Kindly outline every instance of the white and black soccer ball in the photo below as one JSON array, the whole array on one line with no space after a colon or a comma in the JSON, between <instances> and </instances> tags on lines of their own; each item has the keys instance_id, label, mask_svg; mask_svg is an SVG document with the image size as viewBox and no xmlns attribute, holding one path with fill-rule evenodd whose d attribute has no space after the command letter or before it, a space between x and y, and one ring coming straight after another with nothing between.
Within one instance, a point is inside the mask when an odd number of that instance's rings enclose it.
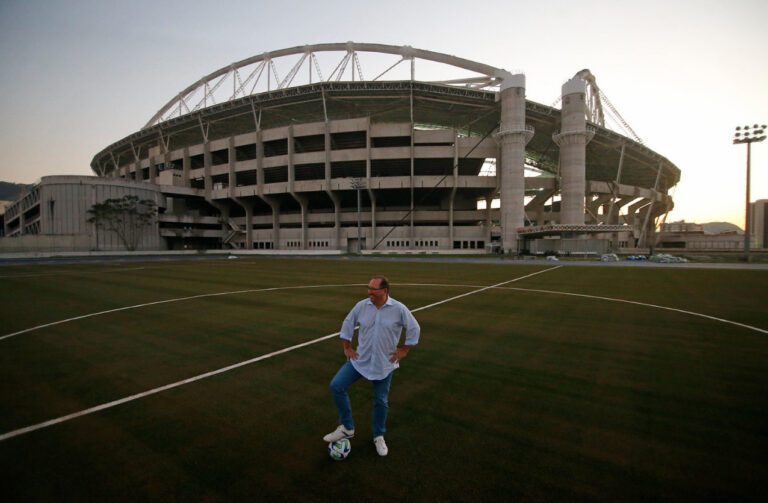
<instances>
[{"instance_id":1,"label":"white and black soccer ball","mask_svg":"<svg viewBox=\"0 0 768 503\"><path fill-rule=\"evenodd\" d=\"M346 459L351 451L351 443L349 439L343 439L333 442L329 443L328 447L328 451L331 458L336 461L340 461Z\"/></svg>"}]
</instances>

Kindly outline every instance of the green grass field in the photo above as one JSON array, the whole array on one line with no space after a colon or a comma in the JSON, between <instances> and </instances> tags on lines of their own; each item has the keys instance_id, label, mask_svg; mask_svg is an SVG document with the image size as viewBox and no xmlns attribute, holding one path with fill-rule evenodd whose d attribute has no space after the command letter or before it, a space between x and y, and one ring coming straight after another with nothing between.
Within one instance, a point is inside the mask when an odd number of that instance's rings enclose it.
<instances>
[{"instance_id":1,"label":"green grass field","mask_svg":"<svg viewBox=\"0 0 768 503\"><path fill-rule=\"evenodd\" d=\"M358 429L348 460L332 462L321 439L337 423L327 384L343 361L340 343L334 338L107 409L0 441L1 496L3 501L116 500L460 501L515 500L765 500L768 472L768 334L726 322L648 306L564 294L585 294L685 310L768 330L768 271L712 270L638 267L565 266L417 312L423 338L393 377L388 433L389 457L379 458L370 439L371 388L362 381L350 390ZM49 326L0 340L0 434L97 406L334 333L353 304L366 295L364 286L373 272L390 276L393 296L413 309L552 267L543 265L504 265L333 260L238 259L200 261L17 266L0 267L0 336L69 318L136 305L214 293L239 292L136 307ZM245 290L319 285L332 286L241 292Z\"/></svg>"}]
</instances>

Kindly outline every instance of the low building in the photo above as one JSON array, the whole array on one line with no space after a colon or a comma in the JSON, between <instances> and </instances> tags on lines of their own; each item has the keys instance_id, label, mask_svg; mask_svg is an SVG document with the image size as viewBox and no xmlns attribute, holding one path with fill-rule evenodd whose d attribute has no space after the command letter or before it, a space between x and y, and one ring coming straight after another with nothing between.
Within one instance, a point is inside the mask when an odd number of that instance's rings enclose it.
<instances>
[{"instance_id":1,"label":"low building","mask_svg":"<svg viewBox=\"0 0 768 503\"><path fill-rule=\"evenodd\" d=\"M662 224L657 237L658 248L675 249L682 249L696 251L739 250L743 248L744 238L742 233L731 231L714 234L705 231L704 225L682 221Z\"/></svg>"},{"instance_id":2,"label":"low building","mask_svg":"<svg viewBox=\"0 0 768 503\"><path fill-rule=\"evenodd\" d=\"M762 199L750 204L751 210L750 228L754 246L757 248L768 248L768 243L766 238L768 234L768 199Z\"/></svg>"},{"instance_id":3,"label":"low building","mask_svg":"<svg viewBox=\"0 0 768 503\"><path fill-rule=\"evenodd\" d=\"M40 182L7 207L2 220L4 237L0 241L0 251L5 253L37 251L57 252L102 250L107 251L125 250L125 245L115 232L99 229L89 221L90 215L88 211L96 204L111 198L116 199L129 195L154 201L161 211L165 211L165 200L157 185L136 181L84 176L50 176L42 178ZM158 229L158 223L156 218L153 223L142 229L139 236L137 250L154 250L163 249Z\"/></svg>"}]
</instances>

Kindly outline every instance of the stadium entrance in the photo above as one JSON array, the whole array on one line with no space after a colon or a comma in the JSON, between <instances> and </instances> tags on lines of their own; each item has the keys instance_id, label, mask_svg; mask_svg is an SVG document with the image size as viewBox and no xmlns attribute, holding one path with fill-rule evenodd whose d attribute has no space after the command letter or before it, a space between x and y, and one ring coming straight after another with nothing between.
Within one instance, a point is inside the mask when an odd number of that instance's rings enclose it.
<instances>
[{"instance_id":1,"label":"stadium entrance","mask_svg":"<svg viewBox=\"0 0 768 503\"><path fill-rule=\"evenodd\" d=\"M348 253L359 253L366 248L365 244L367 239L363 237L361 238L347 238L347 249Z\"/></svg>"}]
</instances>

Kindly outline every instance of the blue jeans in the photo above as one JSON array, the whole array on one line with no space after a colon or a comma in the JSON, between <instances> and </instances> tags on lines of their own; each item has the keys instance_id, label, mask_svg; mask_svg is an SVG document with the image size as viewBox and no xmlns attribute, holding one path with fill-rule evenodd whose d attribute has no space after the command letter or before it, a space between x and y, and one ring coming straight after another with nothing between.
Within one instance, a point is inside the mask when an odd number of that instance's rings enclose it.
<instances>
[{"instance_id":1,"label":"blue jeans","mask_svg":"<svg viewBox=\"0 0 768 503\"><path fill-rule=\"evenodd\" d=\"M348 393L348 388L355 382L363 377L348 360L339 370L330 383L330 387L334 401L338 410L341 424L348 429L354 429L354 423L352 415L351 404ZM386 431L386 422L388 411L388 398L393 372L391 372L387 377L381 380L374 380L370 381L373 387L374 403L372 419L372 429L374 438L378 436L383 436Z\"/></svg>"}]
</instances>

